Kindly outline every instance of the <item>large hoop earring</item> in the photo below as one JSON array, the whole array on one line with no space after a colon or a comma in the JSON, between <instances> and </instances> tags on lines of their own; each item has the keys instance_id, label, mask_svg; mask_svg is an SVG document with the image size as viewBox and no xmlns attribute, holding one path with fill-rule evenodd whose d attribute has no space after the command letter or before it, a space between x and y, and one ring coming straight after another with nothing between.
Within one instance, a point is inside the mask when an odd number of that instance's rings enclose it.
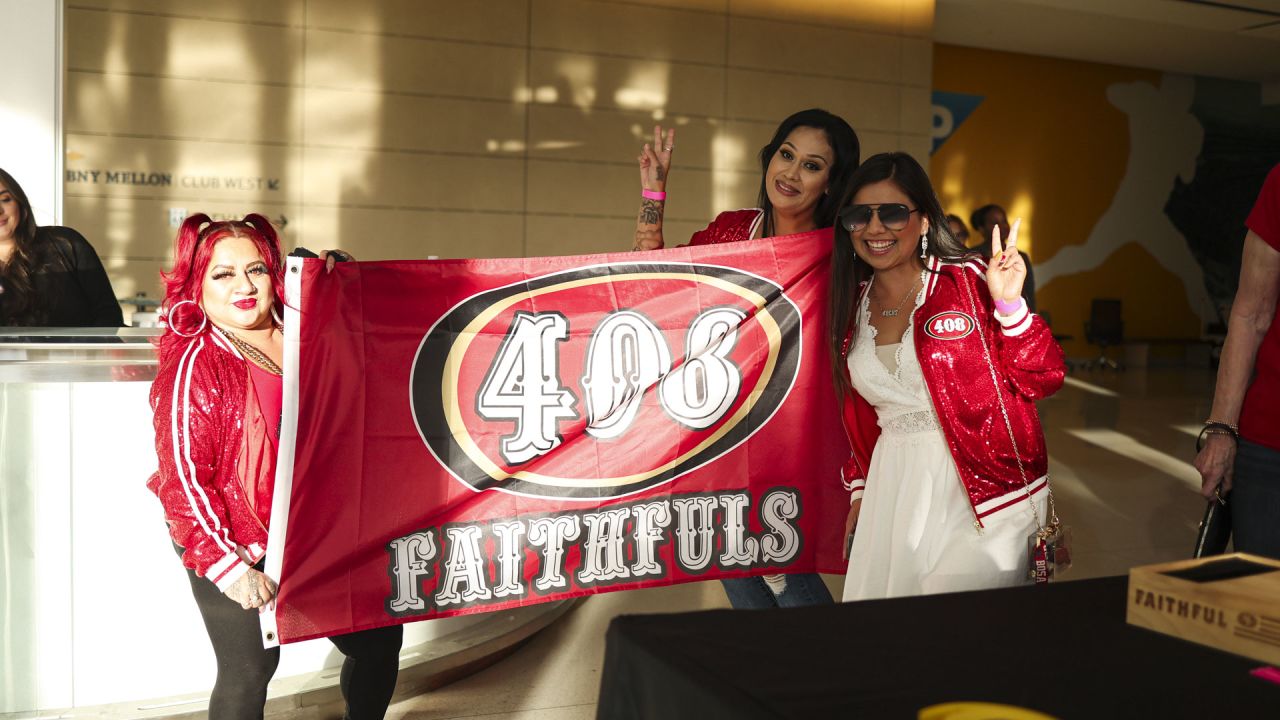
<instances>
[{"instance_id":1,"label":"large hoop earring","mask_svg":"<svg viewBox=\"0 0 1280 720\"><path fill-rule=\"evenodd\" d=\"M278 311L273 303L271 310L271 315L273 320L277 327L283 328L283 321Z\"/></svg>"},{"instance_id":2,"label":"large hoop earring","mask_svg":"<svg viewBox=\"0 0 1280 720\"><path fill-rule=\"evenodd\" d=\"M197 303L191 300L183 300L171 307L166 316L166 324L171 332L182 337L194 337L200 334L205 330L208 321L207 316ZM185 333L178 330L174 322L177 308L189 302L199 310L201 318L200 324L195 330L190 333Z\"/></svg>"}]
</instances>

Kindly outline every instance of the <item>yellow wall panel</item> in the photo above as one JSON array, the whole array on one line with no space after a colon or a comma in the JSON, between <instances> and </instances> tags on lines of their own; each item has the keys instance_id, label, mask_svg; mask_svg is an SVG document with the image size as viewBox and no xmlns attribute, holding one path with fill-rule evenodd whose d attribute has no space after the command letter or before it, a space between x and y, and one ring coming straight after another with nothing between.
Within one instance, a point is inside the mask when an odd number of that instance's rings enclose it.
<instances>
[{"instance_id":1,"label":"yellow wall panel","mask_svg":"<svg viewBox=\"0 0 1280 720\"><path fill-rule=\"evenodd\" d=\"M297 25L302 23L307 0L273 0L266 2L259 0L220 0L214 3L207 0L69 0L66 6L70 9L88 8L126 12L140 12L183 17Z\"/></svg>"},{"instance_id":2,"label":"yellow wall panel","mask_svg":"<svg viewBox=\"0 0 1280 720\"><path fill-rule=\"evenodd\" d=\"M306 34L306 83L321 87L358 89L380 92L396 92L508 100L513 100L524 83L526 51L522 49L425 39L360 34L311 29Z\"/></svg>"},{"instance_id":3,"label":"yellow wall panel","mask_svg":"<svg viewBox=\"0 0 1280 720\"><path fill-rule=\"evenodd\" d=\"M587 54L535 50L532 54L530 80L532 100L586 109L597 107L631 110L662 110L666 113L718 116L723 106L724 69L716 67L675 64L661 61L603 57Z\"/></svg>"},{"instance_id":4,"label":"yellow wall panel","mask_svg":"<svg viewBox=\"0 0 1280 720\"><path fill-rule=\"evenodd\" d=\"M729 47L729 63L733 67L817 75L882 82L899 80L902 74L901 37L838 27L818 27L813 25L752 18L732 18L730 24Z\"/></svg>"},{"instance_id":5,"label":"yellow wall panel","mask_svg":"<svg viewBox=\"0 0 1280 720\"><path fill-rule=\"evenodd\" d=\"M307 144L312 145L363 148L388 148L476 154L508 153L511 141L523 145L525 129L525 105L515 103L379 93L365 90L336 90L310 88L303 97Z\"/></svg>"},{"instance_id":6,"label":"yellow wall panel","mask_svg":"<svg viewBox=\"0 0 1280 720\"><path fill-rule=\"evenodd\" d=\"M727 13L729 0L630 0L632 4L674 8L689 10L699 10L722 14Z\"/></svg>"},{"instance_id":7,"label":"yellow wall panel","mask_svg":"<svg viewBox=\"0 0 1280 720\"><path fill-rule=\"evenodd\" d=\"M603 3L590 0L532 0L531 43L533 47L587 52L665 60L720 64L724 62L726 18L722 15L618 3Z\"/></svg>"},{"instance_id":8,"label":"yellow wall panel","mask_svg":"<svg viewBox=\"0 0 1280 720\"><path fill-rule=\"evenodd\" d=\"M530 215L528 219L528 244L526 254L530 256L546 256L624 252L631 251L634 240L634 224L631 220L561 216L542 216ZM710 219L701 222L671 221L664 224L665 247L671 248L686 244L694 233L705 228ZM645 258L643 254L635 257Z\"/></svg>"},{"instance_id":9,"label":"yellow wall panel","mask_svg":"<svg viewBox=\"0 0 1280 720\"><path fill-rule=\"evenodd\" d=\"M675 128L677 148L673 157L673 168L692 167L710 169L713 161L712 138L720 130L707 119L664 115L656 121L652 112L603 110L584 111L576 108L548 105L532 105L529 109L530 156L539 158L589 160L622 164L634 167L642 146L646 142L651 143L654 124ZM638 188L639 176L636 170L636 182Z\"/></svg>"},{"instance_id":10,"label":"yellow wall panel","mask_svg":"<svg viewBox=\"0 0 1280 720\"><path fill-rule=\"evenodd\" d=\"M275 85L248 85L223 82L159 77L128 77L92 72L68 72L64 108L65 130L70 133L109 133L161 138L176 138L198 140L228 140L249 143L288 143L297 139L301 112L295 103L297 96L291 88Z\"/></svg>"},{"instance_id":11,"label":"yellow wall panel","mask_svg":"<svg viewBox=\"0 0 1280 720\"><path fill-rule=\"evenodd\" d=\"M640 206L640 188L637 170L625 166L571 162L555 162L531 160L529 168L529 211L592 215L605 215L634 218ZM673 169L673 181L667 201L666 216L674 220L694 222L714 216L715 206L712 201L712 176L710 172L691 168Z\"/></svg>"},{"instance_id":12,"label":"yellow wall panel","mask_svg":"<svg viewBox=\"0 0 1280 720\"><path fill-rule=\"evenodd\" d=\"M901 149L901 136L896 133L865 131L856 129L859 139L862 159L864 160L872 155Z\"/></svg>"},{"instance_id":13,"label":"yellow wall panel","mask_svg":"<svg viewBox=\"0 0 1280 720\"><path fill-rule=\"evenodd\" d=\"M308 209L306 221L299 231L310 248L338 248L348 250L361 260L423 259L431 255L448 258L520 256L524 219L522 215L508 212L473 212L354 208L348 207L319 207Z\"/></svg>"},{"instance_id":14,"label":"yellow wall panel","mask_svg":"<svg viewBox=\"0 0 1280 720\"><path fill-rule=\"evenodd\" d=\"M775 0L729 0L730 13L734 15L808 23L819 25L848 27L881 33L927 36L931 33L934 2L930 0L789 0L782 2Z\"/></svg>"},{"instance_id":15,"label":"yellow wall panel","mask_svg":"<svg viewBox=\"0 0 1280 720\"><path fill-rule=\"evenodd\" d=\"M371 33L382 33L519 45L527 43L528 27L528 0L485 0L481 2L458 2L454 0L383 0L379 2L353 2L349 0L307 0L307 20L312 27Z\"/></svg>"},{"instance_id":16,"label":"yellow wall panel","mask_svg":"<svg viewBox=\"0 0 1280 720\"><path fill-rule=\"evenodd\" d=\"M524 181L523 158L486 157L356 150L333 148L307 148L303 158L305 180L302 195L303 203L321 205L333 204L402 208L486 210L510 210L521 205Z\"/></svg>"},{"instance_id":17,"label":"yellow wall panel","mask_svg":"<svg viewBox=\"0 0 1280 720\"><path fill-rule=\"evenodd\" d=\"M775 122L797 110L809 107L822 107L845 118L856 130L897 131L900 123L900 87L896 84L861 82L743 70L729 70L727 115L736 119L755 119Z\"/></svg>"},{"instance_id":18,"label":"yellow wall panel","mask_svg":"<svg viewBox=\"0 0 1280 720\"><path fill-rule=\"evenodd\" d=\"M904 85L931 88L933 76L933 44L932 39L904 37L901 42L900 48L902 59L902 69L901 80Z\"/></svg>"},{"instance_id":19,"label":"yellow wall panel","mask_svg":"<svg viewBox=\"0 0 1280 720\"><path fill-rule=\"evenodd\" d=\"M607 219L561 216L547 216L529 215L527 219L527 255L534 256L572 255L630 251L634 241L634 221L626 219Z\"/></svg>"},{"instance_id":20,"label":"yellow wall panel","mask_svg":"<svg viewBox=\"0 0 1280 720\"><path fill-rule=\"evenodd\" d=\"M900 122L899 130L904 133L926 136L931 134L932 124L932 119L930 115L932 102L930 89L921 87L901 87L899 91L900 108L898 117Z\"/></svg>"},{"instance_id":21,"label":"yellow wall panel","mask_svg":"<svg viewBox=\"0 0 1280 720\"><path fill-rule=\"evenodd\" d=\"M625 166L610 164L529 160L529 183L528 210L532 212L632 217L638 211L640 190L637 171Z\"/></svg>"},{"instance_id":22,"label":"yellow wall panel","mask_svg":"<svg viewBox=\"0 0 1280 720\"><path fill-rule=\"evenodd\" d=\"M928 135L904 134L898 136L897 149L912 155L923 166L928 166L932 144L932 137Z\"/></svg>"},{"instance_id":23,"label":"yellow wall panel","mask_svg":"<svg viewBox=\"0 0 1280 720\"><path fill-rule=\"evenodd\" d=\"M299 80L302 33L298 28L228 21L206 20L181 17L68 9L66 15L67 35L73 39L66 44L68 69L132 75L153 75L251 83L293 84Z\"/></svg>"}]
</instances>

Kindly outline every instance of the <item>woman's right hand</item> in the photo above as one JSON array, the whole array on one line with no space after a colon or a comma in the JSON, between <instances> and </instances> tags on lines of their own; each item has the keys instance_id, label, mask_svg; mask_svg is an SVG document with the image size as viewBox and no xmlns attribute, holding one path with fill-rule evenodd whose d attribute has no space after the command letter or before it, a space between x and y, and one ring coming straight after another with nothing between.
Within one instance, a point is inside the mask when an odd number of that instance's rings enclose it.
<instances>
[{"instance_id":1,"label":"woman's right hand","mask_svg":"<svg viewBox=\"0 0 1280 720\"><path fill-rule=\"evenodd\" d=\"M849 551L851 544L849 539L854 535L859 515L862 499L860 498L852 502L846 519L845 526L844 543L842 549L842 558L848 561Z\"/></svg>"},{"instance_id":2,"label":"woman's right hand","mask_svg":"<svg viewBox=\"0 0 1280 720\"><path fill-rule=\"evenodd\" d=\"M664 132L660 125L654 125L652 145L646 142L638 158L642 186L642 190L659 191L665 191L665 186L669 172L674 145L675 130L672 128Z\"/></svg>"},{"instance_id":3,"label":"woman's right hand","mask_svg":"<svg viewBox=\"0 0 1280 720\"><path fill-rule=\"evenodd\" d=\"M1236 440L1229 435L1221 433L1210 433L1194 462L1195 468L1199 471L1202 478L1201 494L1208 499L1213 499L1217 490L1221 485L1221 493L1225 495L1232 487L1234 461L1237 449Z\"/></svg>"},{"instance_id":4,"label":"woman's right hand","mask_svg":"<svg viewBox=\"0 0 1280 720\"><path fill-rule=\"evenodd\" d=\"M240 604L242 608L247 610L266 607L275 596L277 588L276 583L264 574L251 568L223 593L232 600Z\"/></svg>"},{"instance_id":5,"label":"woman's right hand","mask_svg":"<svg viewBox=\"0 0 1280 720\"><path fill-rule=\"evenodd\" d=\"M675 128L664 131L661 127L655 124L653 134L653 143L644 145L638 159L642 187L642 191L664 192L674 146ZM662 229L665 200L642 198L632 250L657 250L665 247Z\"/></svg>"}]
</instances>

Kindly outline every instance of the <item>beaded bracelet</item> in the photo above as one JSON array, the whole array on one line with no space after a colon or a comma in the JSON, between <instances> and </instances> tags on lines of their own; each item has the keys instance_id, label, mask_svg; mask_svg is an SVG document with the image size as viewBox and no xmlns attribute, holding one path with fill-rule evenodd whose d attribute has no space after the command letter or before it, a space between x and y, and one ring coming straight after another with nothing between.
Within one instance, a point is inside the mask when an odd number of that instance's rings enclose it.
<instances>
[{"instance_id":1,"label":"beaded bracelet","mask_svg":"<svg viewBox=\"0 0 1280 720\"><path fill-rule=\"evenodd\" d=\"M1228 423L1212 421L1207 421L1197 437L1196 446L1197 453L1202 449L1207 435L1217 434L1229 436L1238 444L1239 440L1238 428Z\"/></svg>"}]
</instances>

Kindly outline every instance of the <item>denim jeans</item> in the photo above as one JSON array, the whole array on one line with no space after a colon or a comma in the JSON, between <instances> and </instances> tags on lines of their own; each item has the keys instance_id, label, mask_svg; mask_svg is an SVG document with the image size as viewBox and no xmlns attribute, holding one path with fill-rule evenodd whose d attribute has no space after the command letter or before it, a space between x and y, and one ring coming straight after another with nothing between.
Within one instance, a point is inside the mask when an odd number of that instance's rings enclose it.
<instances>
[{"instance_id":1,"label":"denim jeans","mask_svg":"<svg viewBox=\"0 0 1280 720\"><path fill-rule=\"evenodd\" d=\"M1280 451L1241 439L1235 458L1231 496L1231 514L1234 550L1280 559Z\"/></svg>"},{"instance_id":2,"label":"denim jeans","mask_svg":"<svg viewBox=\"0 0 1280 720\"><path fill-rule=\"evenodd\" d=\"M723 579L722 584L733 608L738 609L761 609L810 606L814 605L831 604L833 600L829 591L819 575L815 573L785 575L786 583L785 588L781 594L776 594L762 577L754 577Z\"/></svg>"}]
</instances>

